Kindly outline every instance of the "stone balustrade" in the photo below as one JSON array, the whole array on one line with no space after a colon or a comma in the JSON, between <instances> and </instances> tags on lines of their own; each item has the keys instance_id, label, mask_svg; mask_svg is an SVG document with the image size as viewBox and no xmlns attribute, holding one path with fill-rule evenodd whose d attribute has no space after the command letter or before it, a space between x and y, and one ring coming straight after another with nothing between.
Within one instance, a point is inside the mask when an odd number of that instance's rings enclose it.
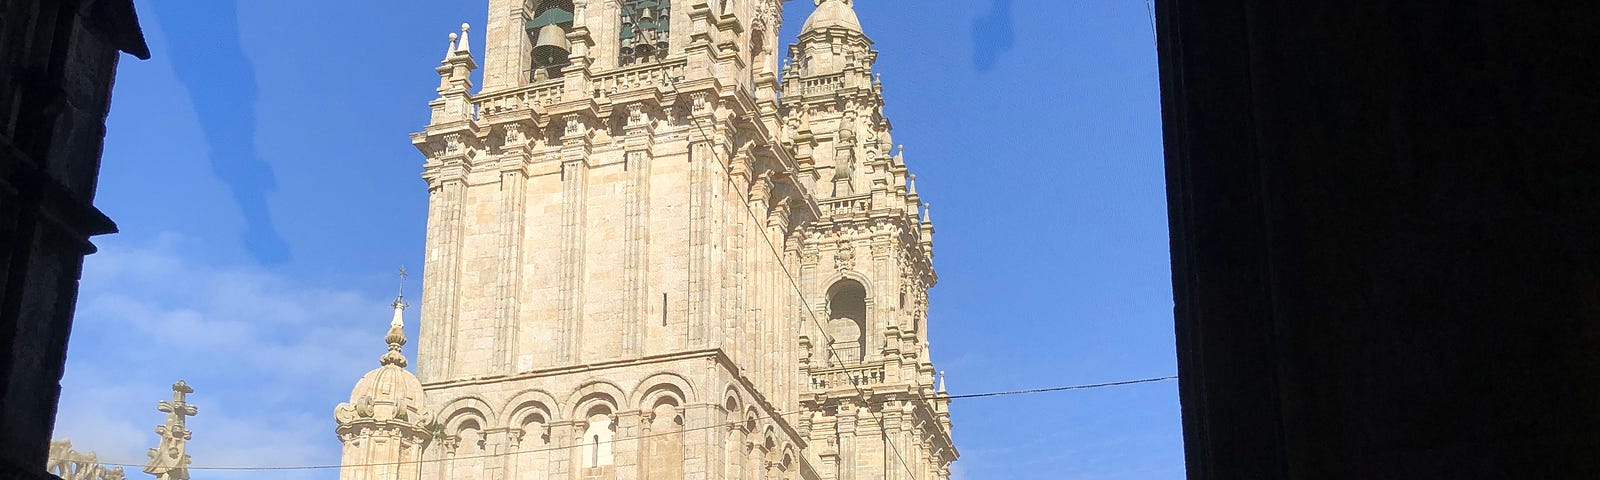
<instances>
[{"instance_id":1,"label":"stone balustrade","mask_svg":"<svg viewBox=\"0 0 1600 480\"><path fill-rule=\"evenodd\" d=\"M528 85L516 89L475 97L473 105L474 119L480 119L485 115L551 105L561 100L565 92L565 84L560 78L540 83Z\"/></svg>"},{"instance_id":2,"label":"stone balustrade","mask_svg":"<svg viewBox=\"0 0 1600 480\"><path fill-rule=\"evenodd\" d=\"M812 390L851 389L862 386L878 385L886 383L886 367L881 363L872 363L811 370L809 383Z\"/></svg>"},{"instance_id":3,"label":"stone balustrade","mask_svg":"<svg viewBox=\"0 0 1600 480\"><path fill-rule=\"evenodd\" d=\"M800 80L796 86L790 91L785 93L798 96L819 95L836 91L844 87L845 78L843 73L839 73L830 75Z\"/></svg>"},{"instance_id":4,"label":"stone balustrade","mask_svg":"<svg viewBox=\"0 0 1600 480\"><path fill-rule=\"evenodd\" d=\"M674 79L683 78L687 63L686 59L648 64L621 69L601 74L592 79L592 86L604 95L609 95L630 90L648 87L670 87Z\"/></svg>"},{"instance_id":5,"label":"stone balustrade","mask_svg":"<svg viewBox=\"0 0 1600 480\"><path fill-rule=\"evenodd\" d=\"M823 216L844 216L867 213L872 207L871 197L870 193L824 200L819 202L819 210Z\"/></svg>"}]
</instances>

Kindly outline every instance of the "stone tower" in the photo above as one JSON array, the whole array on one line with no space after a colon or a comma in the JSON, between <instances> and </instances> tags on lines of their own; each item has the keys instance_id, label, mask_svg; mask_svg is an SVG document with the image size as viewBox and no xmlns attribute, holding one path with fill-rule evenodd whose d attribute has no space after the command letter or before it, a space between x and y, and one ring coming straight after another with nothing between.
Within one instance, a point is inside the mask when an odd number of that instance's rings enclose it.
<instances>
[{"instance_id":1,"label":"stone tower","mask_svg":"<svg viewBox=\"0 0 1600 480\"><path fill-rule=\"evenodd\" d=\"M937 387L926 343L926 290L933 285L930 225L900 155L890 155L889 123L882 114L882 86L871 74L875 55L849 0L820 0L781 73L778 53L779 0L490 0L480 90L474 91L473 31L451 34L428 127L411 138L422 153L430 200L417 375L437 421L414 478L483 480L676 479L944 479L956 453L949 436L948 399Z\"/></svg>"}]
</instances>

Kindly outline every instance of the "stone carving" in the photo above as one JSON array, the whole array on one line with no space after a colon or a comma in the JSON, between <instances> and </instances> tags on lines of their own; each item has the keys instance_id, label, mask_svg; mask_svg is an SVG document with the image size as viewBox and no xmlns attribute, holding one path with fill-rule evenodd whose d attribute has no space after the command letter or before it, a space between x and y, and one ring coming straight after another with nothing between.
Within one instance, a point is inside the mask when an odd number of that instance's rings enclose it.
<instances>
[{"instance_id":1,"label":"stone carving","mask_svg":"<svg viewBox=\"0 0 1600 480\"><path fill-rule=\"evenodd\" d=\"M504 125L503 148L508 148L520 146L526 143L521 125L517 123L509 123Z\"/></svg>"},{"instance_id":2,"label":"stone carving","mask_svg":"<svg viewBox=\"0 0 1600 480\"><path fill-rule=\"evenodd\" d=\"M119 466L112 467L100 464L97 453L83 453L73 450L70 440L51 441L47 466L47 472L65 480L126 480L126 475L123 468Z\"/></svg>"},{"instance_id":3,"label":"stone carving","mask_svg":"<svg viewBox=\"0 0 1600 480\"><path fill-rule=\"evenodd\" d=\"M708 102L707 93L703 92L695 92L690 94L691 104L691 111L694 113L703 113L708 107Z\"/></svg>"},{"instance_id":4,"label":"stone carving","mask_svg":"<svg viewBox=\"0 0 1600 480\"><path fill-rule=\"evenodd\" d=\"M191 439L191 432L185 428L186 418L197 414L197 408L187 403L186 396L194 391L187 383L181 380L172 385L173 395L172 400L158 402L158 410L167 413L166 422L156 428L155 432L160 436L159 445L146 452L151 459L144 468L144 472L155 476L157 480L189 480L188 468L191 462L190 456L186 452L187 441Z\"/></svg>"},{"instance_id":5,"label":"stone carving","mask_svg":"<svg viewBox=\"0 0 1600 480\"><path fill-rule=\"evenodd\" d=\"M759 0L756 4L756 18L760 25L776 25L780 20L780 8L778 4L778 0Z\"/></svg>"},{"instance_id":6,"label":"stone carving","mask_svg":"<svg viewBox=\"0 0 1600 480\"><path fill-rule=\"evenodd\" d=\"M564 134L568 136L578 135L582 133L582 126L580 117L576 115L567 115L565 118L565 125Z\"/></svg>"},{"instance_id":7,"label":"stone carving","mask_svg":"<svg viewBox=\"0 0 1600 480\"><path fill-rule=\"evenodd\" d=\"M447 155L452 155L460 152L462 145L461 136L458 134L448 134L444 136L445 144L444 153Z\"/></svg>"},{"instance_id":8,"label":"stone carving","mask_svg":"<svg viewBox=\"0 0 1600 480\"><path fill-rule=\"evenodd\" d=\"M856 257L856 253L852 244L847 241L841 241L835 255L835 269L842 271L854 268Z\"/></svg>"},{"instance_id":9,"label":"stone carving","mask_svg":"<svg viewBox=\"0 0 1600 480\"><path fill-rule=\"evenodd\" d=\"M638 126L646 122L646 117L643 112L643 104L638 102L628 104L627 109L628 118L627 121L627 126Z\"/></svg>"},{"instance_id":10,"label":"stone carving","mask_svg":"<svg viewBox=\"0 0 1600 480\"><path fill-rule=\"evenodd\" d=\"M837 138L838 146L836 150L836 168L832 179L834 183L834 196L843 196L855 194L853 182L856 161L854 132L844 128L838 132Z\"/></svg>"}]
</instances>

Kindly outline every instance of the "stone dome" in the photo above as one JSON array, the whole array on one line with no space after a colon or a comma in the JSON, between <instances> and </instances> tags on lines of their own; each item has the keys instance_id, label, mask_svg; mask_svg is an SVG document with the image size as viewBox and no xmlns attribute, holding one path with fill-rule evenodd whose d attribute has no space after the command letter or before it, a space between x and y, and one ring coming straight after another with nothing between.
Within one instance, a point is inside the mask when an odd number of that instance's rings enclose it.
<instances>
[{"instance_id":1,"label":"stone dome","mask_svg":"<svg viewBox=\"0 0 1600 480\"><path fill-rule=\"evenodd\" d=\"M381 421L398 420L410 423L428 420L430 416L426 408L422 384L410 371L392 363L387 363L365 374L356 384L351 394L349 403L340 405L336 414L342 423L362 419L369 419Z\"/></svg>"},{"instance_id":2,"label":"stone dome","mask_svg":"<svg viewBox=\"0 0 1600 480\"><path fill-rule=\"evenodd\" d=\"M804 23L802 28L802 32L825 28L842 28L858 32L862 30L858 17L851 4L851 0L819 0L817 7Z\"/></svg>"}]
</instances>

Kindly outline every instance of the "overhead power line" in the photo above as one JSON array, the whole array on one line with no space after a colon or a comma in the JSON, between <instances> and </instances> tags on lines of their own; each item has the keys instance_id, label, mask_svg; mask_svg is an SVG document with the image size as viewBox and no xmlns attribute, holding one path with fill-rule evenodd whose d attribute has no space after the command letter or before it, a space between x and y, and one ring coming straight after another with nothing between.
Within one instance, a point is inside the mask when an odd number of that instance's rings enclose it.
<instances>
[{"instance_id":1,"label":"overhead power line","mask_svg":"<svg viewBox=\"0 0 1600 480\"><path fill-rule=\"evenodd\" d=\"M391 466L406 464L422 464L504 457L517 455L565 450L579 447L575 446L556 446L507 452L422 460L406 462L385 462L341 465L335 464L274 466L190 466L187 470L222 471L281 471L304 470L327 470L348 467ZM989 392L948 396L952 400L986 398L1091 389L1142 384L1177 379L1177 375L1142 379L1042 388ZM741 419L736 421L712 424L706 426L661 432L613 440L638 440L705 430L738 426L753 419ZM101 462L106 466L129 467L143 467L144 463L120 462ZM808 412L804 411L796 411L754 418L753 420L764 420L789 416ZM923 396L916 399L929 400L941 397L935 396ZM875 405L887 402L872 402L867 405Z\"/></svg>"}]
</instances>

